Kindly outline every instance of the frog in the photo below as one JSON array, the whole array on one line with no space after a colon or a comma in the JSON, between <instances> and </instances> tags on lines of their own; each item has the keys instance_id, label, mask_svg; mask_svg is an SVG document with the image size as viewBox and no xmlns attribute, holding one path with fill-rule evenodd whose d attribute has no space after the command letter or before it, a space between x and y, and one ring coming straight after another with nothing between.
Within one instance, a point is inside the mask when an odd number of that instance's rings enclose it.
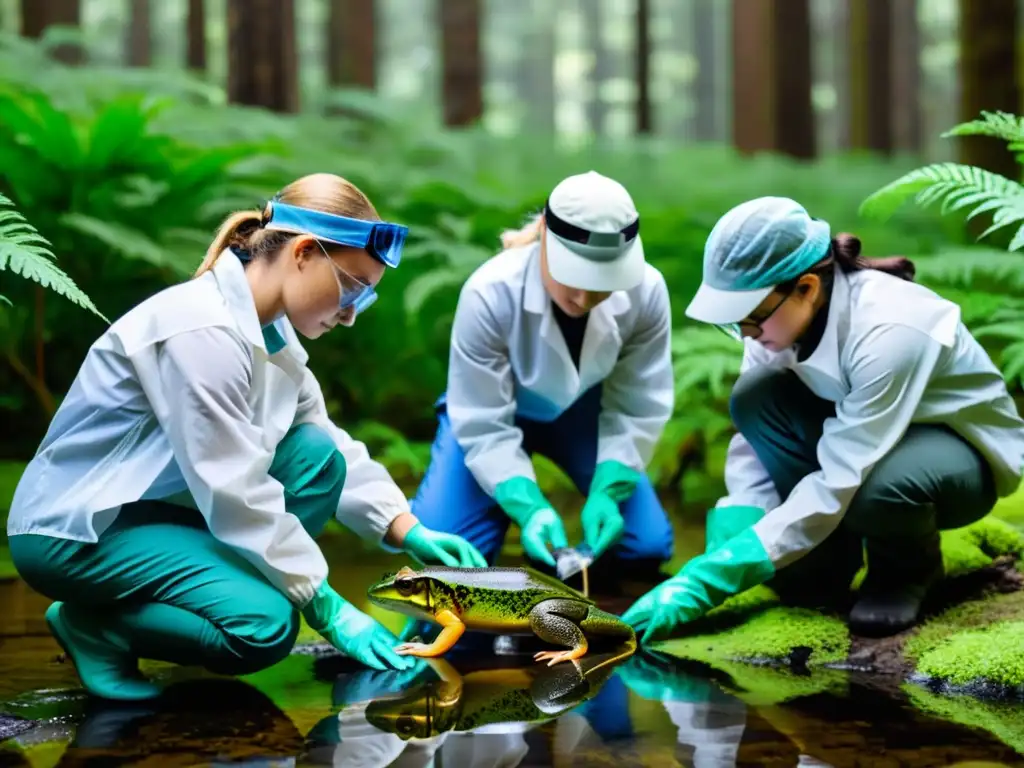
<instances>
[{"instance_id":1,"label":"frog","mask_svg":"<svg viewBox=\"0 0 1024 768\"><path fill-rule=\"evenodd\" d=\"M543 725L597 695L615 668L606 654L587 654L578 667L570 666L511 667L476 670L463 675L442 658L431 658L426 661L438 678L415 686L397 695L374 698L365 708L366 720L378 730L398 735L403 741L435 738L443 733L504 732L521 732Z\"/></svg>"},{"instance_id":2,"label":"frog","mask_svg":"<svg viewBox=\"0 0 1024 768\"><path fill-rule=\"evenodd\" d=\"M534 655L534 660L551 666L564 662L576 663L587 654L591 639L612 642L619 649L609 660L614 663L627 658L636 651L637 642L634 630L618 617L599 608L594 600L553 577L527 567L460 568L441 566L425 566L417 570L405 566L369 588L367 595L371 602L380 607L440 625L442 630L432 643L404 642L395 647L396 654L435 658L447 652L467 629L502 635L534 635L547 643L569 649L540 651Z\"/></svg>"}]
</instances>

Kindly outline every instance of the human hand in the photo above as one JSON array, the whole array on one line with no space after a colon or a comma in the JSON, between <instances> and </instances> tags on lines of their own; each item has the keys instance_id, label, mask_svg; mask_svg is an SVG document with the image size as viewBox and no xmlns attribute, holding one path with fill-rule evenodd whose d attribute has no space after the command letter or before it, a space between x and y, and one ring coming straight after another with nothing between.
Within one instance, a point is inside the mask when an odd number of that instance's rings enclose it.
<instances>
[{"instance_id":1,"label":"human hand","mask_svg":"<svg viewBox=\"0 0 1024 768\"><path fill-rule=\"evenodd\" d=\"M585 541L592 551L594 559L601 555L605 550L617 543L622 536L625 524L617 503L610 497L602 492L592 492L585 503L581 516L581 522Z\"/></svg>"},{"instance_id":2,"label":"human hand","mask_svg":"<svg viewBox=\"0 0 1024 768\"><path fill-rule=\"evenodd\" d=\"M487 567L487 562L481 553L471 544L463 538L459 536L430 529L418 522L406 535L402 548L422 563L438 562L449 567L478 568Z\"/></svg>"},{"instance_id":3,"label":"human hand","mask_svg":"<svg viewBox=\"0 0 1024 768\"><path fill-rule=\"evenodd\" d=\"M527 555L535 560L546 563L553 568L556 564L551 551L567 547L568 543L563 523L559 515L552 508L544 508L533 513L521 530L521 540L524 551Z\"/></svg>"}]
</instances>

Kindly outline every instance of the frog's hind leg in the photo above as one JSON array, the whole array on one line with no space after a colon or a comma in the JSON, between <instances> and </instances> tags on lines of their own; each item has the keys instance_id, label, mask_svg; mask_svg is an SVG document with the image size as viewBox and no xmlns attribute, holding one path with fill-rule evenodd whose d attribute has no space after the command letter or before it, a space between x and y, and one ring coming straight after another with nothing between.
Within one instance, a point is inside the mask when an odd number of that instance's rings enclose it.
<instances>
[{"instance_id":1,"label":"frog's hind leg","mask_svg":"<svg viewBox=\"0 0 1024 768\"><path fill-rule=\"evenodd\" d=\"M532 630L540 639L553 644L570 646L568 651L543 651L534 655L536 661L548 661L548 667L563 661L576 661L587 653L588 647L587 639L579 625L587 616L589 608L588 604L573 600L552 598L537 604L531 611L529 617Z\"/></svg>"}]
</instances>

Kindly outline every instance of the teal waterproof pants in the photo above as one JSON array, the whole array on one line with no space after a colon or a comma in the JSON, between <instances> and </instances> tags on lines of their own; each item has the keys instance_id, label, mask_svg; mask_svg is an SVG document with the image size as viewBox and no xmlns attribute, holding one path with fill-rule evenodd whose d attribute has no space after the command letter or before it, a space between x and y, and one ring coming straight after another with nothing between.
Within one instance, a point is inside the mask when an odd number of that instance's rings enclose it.
<instances>
[{"instance_id":1,"label":"teal waterproof pants","mask_svg":"<svg viewBox=\"0 0 1024 768\"><path fill-rule=\"evenodd\" d=\"M11 555L18 572L35 591L63 604L70 617L106 641L137 657L203 667L218 674L249 674L275 664L290 653L300 625L296 607L245 559L213 537L198 511L161 502L143 501L124 506L114 524L93 544L25 533L10 538ZM284 486L287 512L296 516L311 535L318 536L337 508L346 475L345 460L326 431L309 424L293 427L279 445L268 473Z\"/></svg>"}]
</instances>

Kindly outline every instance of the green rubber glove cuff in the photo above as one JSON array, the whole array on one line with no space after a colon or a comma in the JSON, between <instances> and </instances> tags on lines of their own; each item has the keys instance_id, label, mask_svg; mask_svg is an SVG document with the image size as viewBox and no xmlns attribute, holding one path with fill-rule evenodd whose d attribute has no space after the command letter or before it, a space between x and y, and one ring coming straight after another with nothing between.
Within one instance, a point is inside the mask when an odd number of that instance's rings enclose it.
<instances>
[{"instance_id":1,"label":"green rubber glove cuff","mask_svg":"<svg viewBox=\"0 0 1024 768\"><path fill-rule=\"evenodd\" d=\"M761 584L776 574L775 567L752 526L734 536L713 551L692 559L669 581L675 586L684 588L704 612L718 606L729 597Z\"/></svg>"},{"instance_id":2,"label":"green rubber glove cuff","mask_svg":"<svg viewBox=\"0 0 1024 768\"><path fill-rule=\"evenodd\" d=\"M716 507L708 511L706 518L706 551L711 552L742 531L752 526L765 516L765 511L759 507L740 505Z\"/></svg>"},{"instance_id":3,"label":"green rubber glove cuff","mask_svg":"<svg viewBox=\"0 0 1024 768\"><path fill-rule=\"evenodd\" d=\"M310 628L317 632L322 633L332 626L338 616L348 603L326 581L323 581L314 597L300 610Z\"/></svg>"},{"instance_id":4,"label":"green rubber glove cuff","mask_svg":"<svg viewBox=\"0 0 1024 768\"><path fill-rule=\"evenodd\" d=\"M641 473L615 460L608 460L597 464L588 494L602 493L606 495L617 503L624 502L631 496L642 477Z\"/></svg>"},{"instance_id":5,"label":"green rubber glove cuff","mask_svg":"<svg viewBox=\"0 0 1024 768\"><path fill-rule=\"evenodd\" d=\"M427 540L426 529L421 522L417 522L407 533L403 542L403 549L408 552L420 551L429 548L429 543Z\"/></svg>"},{"instance_id":6,"label":"green rubber glove cuff","mask_svg":"<svg viewBox=\"0 0 1024 768\"><path fill-rule=\"evenodd\" d=\"M544 496L536 482L524 476L517 476L509 479L499 484L495 490L495 500L507 515L523 529L534 514L544 509L554 509Z\"/></svg>"}]
</instances>

